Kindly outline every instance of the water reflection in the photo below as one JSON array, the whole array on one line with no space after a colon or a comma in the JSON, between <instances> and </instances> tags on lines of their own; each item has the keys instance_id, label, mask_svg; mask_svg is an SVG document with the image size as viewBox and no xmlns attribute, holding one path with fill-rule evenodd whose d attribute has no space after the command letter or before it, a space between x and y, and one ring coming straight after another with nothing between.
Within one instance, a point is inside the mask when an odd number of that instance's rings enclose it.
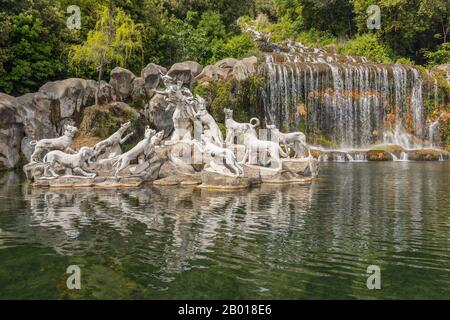
<instances>
[{"instance_id":1,"label":"water reflection","mask_svg":"<svg viewBox=\"0 0 450 320\"><path fill-rule=\"evenodd\" d=\"M38 245L52 250L57 257L85 257L87 266L99 265L112 270L137 286L138 298L155 298L165 294L167 298L240 298L270 297L277 298L321 297L420 297L421 293L414 289L416 285L440 289L440 297L450 297L448 282L450 274L450 218L450 201L447 194L450 187L450 163L396 163L384 164L363 163L359 164L326 164L318 180L310 185L272 186L265 185L246 191L220 192L173 187L149 187L134 189L50 189L32 188L12 173L1 176L0 187L0 249ZM365 270L369 264L382 265L384 281L390 281L382 296L365 288ZM410 283L410 292L401 286ZM230 282L229 289L221 287Z\"/></svg>"}]
</instances>

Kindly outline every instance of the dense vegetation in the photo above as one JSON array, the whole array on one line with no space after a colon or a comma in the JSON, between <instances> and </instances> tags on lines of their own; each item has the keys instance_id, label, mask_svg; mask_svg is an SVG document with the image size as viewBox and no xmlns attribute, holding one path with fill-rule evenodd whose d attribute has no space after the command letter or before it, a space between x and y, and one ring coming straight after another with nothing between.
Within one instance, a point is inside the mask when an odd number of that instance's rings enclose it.
<instances>
[{"instance_id":1,"label":"dense vegetation","mask_svg":"<svg viewBox=\"0 0 450 320\"><path fill-rule=\"evenodd\" d=\"M406 61L429 66L450 62L450 1L446 0L194 0L114 0L113 7L124 12L140 30L139 50L134 50L121 64L137 73L148 61L166 66L182 60L195 60L203 64L209 64L225 57L240 58L255 52L257 48L247 35L241 33L240 23L250 22L262 31L271 32L271 40L291 39L300 41L307 45L327 46L339 52L347 54L364 55L375 61L384 62ZM96 64L69 64L70 49L86 40L105 8L110 4L108 0L0 0L0 91L16 95L35 90L46 81L75 76L95 78L98 73ZM380 6L381 24L379 29L369 30L366 24L369 15L366 10L371 3ZM69 5L78 5L81 10L81 29L69 30L65 24L71 13L66 11ZM105 75L117 62L112 59L104 69Z\"/></svg>"}]
</instances>

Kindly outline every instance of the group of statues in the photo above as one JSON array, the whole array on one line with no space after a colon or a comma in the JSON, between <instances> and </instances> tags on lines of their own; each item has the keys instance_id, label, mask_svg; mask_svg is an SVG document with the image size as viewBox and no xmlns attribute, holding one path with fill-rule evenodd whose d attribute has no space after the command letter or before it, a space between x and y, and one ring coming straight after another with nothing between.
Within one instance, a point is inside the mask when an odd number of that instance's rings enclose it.
<instances>
[{"instance_id":1,"label":"group of statues","mask_svg":"<svg viewBox=\"0 0 450 320\"><path fill-rule=\"evenodd\" d=\"M121 145L125 143L134 133L126 133L131 126L131 122L126 122L111 136L91 147L83 146L77 151L69 148L78 129L71 125L65 125L63 137L33 141L35 149L31 157L31 164L38 163L44 166L43 177L51 178L67 175L72 175L92 178L97 175L97 168L110 164L114 176L119 177L132 164L136 163L140 164L151 160L157 148L170 148L178 144L186 144L202 153L202 165L201 169L221 175L236 177L244 177L244 165L252 165L264 167L269 167L274 170L281 170L282 164L281 157L290 158L292 148L295 158L310 156L309 149L306 143L305 135L300 132L282 133L273 125L268 125L266 130L270 135L270 140L258 138L256 128L261 124L257 118L252 118L249 123L238 123L233 118L233 110L224 108L226 133L225 140L218 125L212 116L208 113L206 101L202 97L195 95L180 81L176 82L170 76L163 75L164 90L156 90L157 94L163 95L167 105L166 111L173 109L173 130L170 136L164 140L165 131L157 132L149 127L145 129L144 138L129 151L122 153ZM241 149L241 156L235 151ZM196 134L200 130L200 135ZM241 145L239 149L235 147Z\"/></svg>"}]
</instances>

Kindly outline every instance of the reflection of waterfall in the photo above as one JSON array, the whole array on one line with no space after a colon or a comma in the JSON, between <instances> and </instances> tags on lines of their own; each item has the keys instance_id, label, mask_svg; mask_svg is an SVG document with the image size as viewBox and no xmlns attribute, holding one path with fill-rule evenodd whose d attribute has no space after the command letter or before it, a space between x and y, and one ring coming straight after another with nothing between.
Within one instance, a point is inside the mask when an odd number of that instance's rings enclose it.
<instances>
[{"instance_id":1,"label":"reflection of waterfall","mask_svg":"<svg viewBox=\"0 0 450 320\"><path fill-rule=\"evenodd\" d=\"M267 123L273 123L290 130L305 128L312 137L324 136L342 147L364 147L374 143L396 143L406 148L420 147L425 136L424 128L425 122L425 115L422 98L422 79L418 70L413 66L396 64L388 65L363 62L362 58L328 54L303 47L296 48L290 43L290 52L277 52L266 55L265 73L267 79L263 96L265 119Z\"/></svg>"}]
</instances>

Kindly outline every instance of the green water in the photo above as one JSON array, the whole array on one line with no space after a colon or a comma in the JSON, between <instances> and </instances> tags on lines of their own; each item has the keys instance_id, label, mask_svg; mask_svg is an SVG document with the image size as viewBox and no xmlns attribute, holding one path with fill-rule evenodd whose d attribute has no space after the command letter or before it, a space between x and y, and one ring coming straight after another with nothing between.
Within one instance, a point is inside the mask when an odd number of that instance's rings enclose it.
<instances>
[{"instance_id":1,"label":"green water","mask_svg":"<svg viewBox=\"0 0 450 320\"><path fill-rule=\"evenodd\" d=\"M28 186L21 177L11 172L0 176L0 298L91 299L260 299L362 298L377 299L450 298L450 162L418 163L398 163L323 164L319 179L310 186L263 186L243 192L216 193L185 188L157 187L122 190L106 190L38 189ZM69 290L66 285L66 267L77 264L81 269L81 290ZM367 290L368 265L378 265L381 269L381 290Z\"/></svg>"}]
</instances>

